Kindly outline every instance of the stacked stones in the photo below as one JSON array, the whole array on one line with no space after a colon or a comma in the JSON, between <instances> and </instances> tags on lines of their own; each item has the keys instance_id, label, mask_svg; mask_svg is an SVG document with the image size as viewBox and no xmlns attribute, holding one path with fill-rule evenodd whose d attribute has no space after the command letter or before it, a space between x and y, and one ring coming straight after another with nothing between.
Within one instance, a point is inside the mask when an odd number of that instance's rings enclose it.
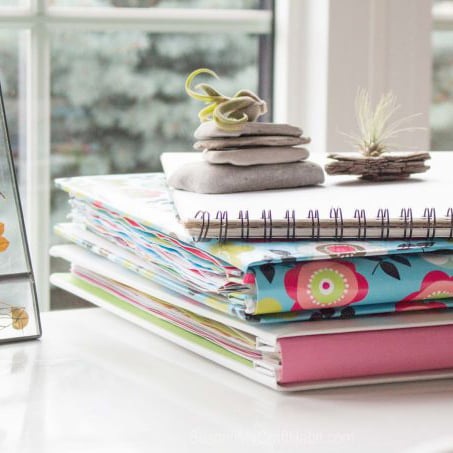
<instances>
[{"instance_id":1,"label":"stacked stones","mask_svg":"<svg viewBox=\"0 0 453 453\"><path fill-rule=\"evenodd\" d=\"M311 139L303 136L300 128L286 124L247 122L239 130L226 131L217 127L214 121L208 121L201 124L193 134L198 141L194 145L194 149L202 152L201 161L193 162L183 167L171 175L168 182L174 188L201 193L227 193L298 187L319 184L324 181L324 173L320 166L307 160L310 151L299 145L307 145Z\"/></svg>"},{"instance_id":2,"label":"stacked stones","mask_svg":"<svg viewBox=\"0 0 453 453\"><path fill-rule=\"evenodd\" d=\"M267 123L246 123L240 132L227 132L217 129L212 121L201 124L193 136L199 140L194 145L194 150L203 151L203 159L212 164L229 164L237 166L243 166L290 163L306 160L309 155L308 149L295 146L304 145L310 143L310 138L302 136L302 130L295 126Z\"/></svg>"},{"instance_id":3,"label":"stacked stones","mask_svg":"<svg viewBox=\"0 0 453 453\"><path fill-rule=\"evenodd\" d=\"M377 181L388 181L408 178L412 174L426 172L430 167L425 164L426 160L430 159L430 154L427 152L385 152L376 157L369 157L356 153L332 154L327 157L332 160L324 166L328 175L356 175L366 180Z\"/></svg>"}]
</instances>

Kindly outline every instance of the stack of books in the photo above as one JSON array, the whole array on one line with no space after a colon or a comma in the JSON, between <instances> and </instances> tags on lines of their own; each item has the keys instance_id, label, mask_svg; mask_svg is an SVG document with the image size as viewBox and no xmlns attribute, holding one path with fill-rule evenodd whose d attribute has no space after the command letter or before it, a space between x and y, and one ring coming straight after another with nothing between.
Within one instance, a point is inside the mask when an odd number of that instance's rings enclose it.
<instances>
[{"instance_id":1,"label":"stack of books","mask_svg":"<svg viewBox=\"0 0 453 453\"><path fill-rule=\"evenodd\" d=\"M345 218L339 208L333 208L334 216L324 219L314 207L309 218L299 219L291 208L278 220L267 208L260 219L243 209L235 220L226 207L233 200L227 195L202 195L172 192L167 186L165 174L145 174L81 177L57 180L57 185L70 195L71 223L56 225L56 233L69 243L53 247L50 254L70 262L70 272L51 276L52 283L234 371L278 390L297 390L337 386L452 377L453 369L453 243L449 237L453 224L447 216L435 215L432 210L417 218L409 208L396 220L386 210L374 223L359 209L357 217ZM280 206L288 199L308 200L309 190L322 190L327 204L331 202L331 187L315 189L294 189L253 195L251 202L255 208L259 200L281 199ZM348 229L357 231L356 238L349 241L343 233ZM218 213L204 208L213 205L219 206ZM380 230L379 240L367 238Z\"/></svg>"}]
</instances>

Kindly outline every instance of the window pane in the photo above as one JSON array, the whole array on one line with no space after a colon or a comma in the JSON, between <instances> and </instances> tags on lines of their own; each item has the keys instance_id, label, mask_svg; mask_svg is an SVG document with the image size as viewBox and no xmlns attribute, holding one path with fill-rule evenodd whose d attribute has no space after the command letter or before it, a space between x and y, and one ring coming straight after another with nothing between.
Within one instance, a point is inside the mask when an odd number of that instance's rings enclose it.
<instances>
[{"instance_id":1,"label":"window pane","mask_svg":"<svg viewBox=\"0 0 453 453\"><path fill-rule=\"evenodd\" d=\"M260 0L49 0L49 4L54 6L79 7L91 6L100 7L134 7L147 8L152 7L175 8L206 8L213 9L220 8L243 9L269 8L266 6L271 2Z\"/></svg>"},{"instance_id":2,"label":"window pane","mask_svg":"<svg viewBox=\"0 0 453 453\"><path fill-rule=\"evenodd\" d=\"M13 30L0 30L0 81L5 103L5 107L13 155L20 182L20 177L21 159L25 159L25 144L23 138L23 131L25 124L21 119L23 114L23 104L22 99L23 91L19 92L19 86L23 86L21 80L24 76L22 61L20 57L21 49L21 32ZM19 153L20 150L24 152Z\"/></svg>"},{"instance_id":3,"label":"window pane","mask_svg":"<svg viewBox=\"0 0 453 453\"><path fill-rule=\"evenodd\" d=\"M433 95L431 111L431 128L432 132L431 143L432 150L453 150L453 31L435 31L433 34Z\"/></svg>"},{"instance_id":4,"label":"window pane","mask_svg":"<svg viewBox=\"0 0 453 453\"><path fill-rule=\"evenodd\" d=\"M206 34L152 34L144 32L66 32L52 34L51 82L52 98L52 143L51 178L79 175L160 171L160 153L170 151L192 151L193 133L198 124L197 113L204 105L186 96L184 89L185 78L194 68L205 67L214 69L222 79L213 82L223 93L233 95L240 87L258 91L258 73L270 73L270 68L263 66L259 72L259 61L271 61L261 56L265 53L270 54L270 45L263 45L263 37L241 34L210 35ZM51 197L52 211L51 225L64 220L67 213L67 195L54 189ZM52 263L53 271L57 270L58 263ZM270 93L261 93L268 100ZM54 298L52 307L58 302Z\"/></svg>"},{"instance_id":5,"label":"window pane","mask_svg":"<svg viewBox=\"0 0 453 453\"><path fill-rule=\"evenodd\" d=\"M0 0L0 9L3 7L23 7L28 5L28 0Z\"/></svg>"}]
</instances>

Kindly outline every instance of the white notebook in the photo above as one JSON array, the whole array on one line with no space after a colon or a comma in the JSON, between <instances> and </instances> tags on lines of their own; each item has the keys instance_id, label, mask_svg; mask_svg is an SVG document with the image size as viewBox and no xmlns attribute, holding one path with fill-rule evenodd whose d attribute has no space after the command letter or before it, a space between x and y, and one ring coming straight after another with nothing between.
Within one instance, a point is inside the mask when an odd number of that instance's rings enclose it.
<instances>
[{"instance_id":1,"label":"white notebook","mask_svg":"<svg viewBox=\"0 0 453 453\"><path fill-rule=\"evenodd\" d=\"M335 238L376 239L449 238L453 237L453 156L449 153L432 153L432 159L426 163L432 168L425 174L416 175L404 181L382 182L370 182L362 181L353 176L328 176L324 185L292 189L273 190L227 194L201 194L172 189L172 196L181 221L193 237L201 239L209 238L226 239L302 239ZM201 159L201 153L164 153L161 158L167 179L175 170L188 163Z\"/></svg>"}]
</instances>

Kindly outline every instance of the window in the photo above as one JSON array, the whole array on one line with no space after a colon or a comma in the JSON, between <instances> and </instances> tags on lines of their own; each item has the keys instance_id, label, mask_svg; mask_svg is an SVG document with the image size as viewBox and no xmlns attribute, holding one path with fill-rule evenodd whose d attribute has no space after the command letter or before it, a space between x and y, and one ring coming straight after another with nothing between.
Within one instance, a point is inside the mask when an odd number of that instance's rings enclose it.
<instances>
[{"instance_id":1,"label":"window","mask_svg":"<svg viewBox=\"0 0 453 453\"><path fill-rule=\"evenodd\" d=\"M433 31L432 35L433 57L433 79L432 102L430 119L431 123L431 148L434 150L453 150L453 1L438 0L434 0L433 9Z\"/></svg>"},{"instance_id":2,"label":"window","mask_svg":"<svg viewBox=\"0 0 453 453\"><path fill-rule=\"evenodd\" d=\"M53 179L58 177L119 172L143 172L160 170L159 154L164 151L191 150L198 106L187 98L182 89L185 76L196 67L212 67L223 77L218 86L226 92L232 92L239 86L256 90L266 99L271 99L272 47L272 6L270 1L254 0L51 0L39 0L30 5L11 0L0 0L0 76L3 86L26 215L29 238L42 308L61 308L68 304L67 295L54 289L49 303L48 277L49 271L48 246L58 240L52 233L52 226L65 218L67 211L67 196L53 188ZM53 272L63 263L51 262Z\"/></svg>"}]
</instances>

